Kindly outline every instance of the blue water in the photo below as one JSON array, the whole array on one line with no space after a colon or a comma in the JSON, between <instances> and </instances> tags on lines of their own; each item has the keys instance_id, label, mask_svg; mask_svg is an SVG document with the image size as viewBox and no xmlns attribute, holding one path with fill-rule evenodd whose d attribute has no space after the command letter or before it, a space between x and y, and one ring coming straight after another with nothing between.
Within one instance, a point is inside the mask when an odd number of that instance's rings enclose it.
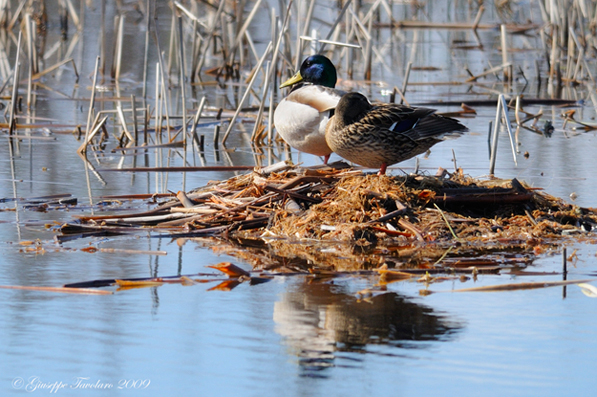
<instances>
[{"instance_id":1,"label":"blue water","mask_svg":"<svg viewBox=\"0 0 597 397\"><path fill-rule=\"evenodd\" d=\"M79 396L74 377L89 378L89 383L113 384L116 389L124 381L150 380L147 389L125 390L121 393L159 395L175 393L210 395L343 395L370 392L405 395L436 394L446 392L467 395L557 395L586 392L595 386L594 368L596 313L594 301L582 294L577 286L567 286L564 300L562 287L498 293L449 293L451 289L467 287L474 283L446 282L428 287L438 293L423 297L417 294L423 286L414 282L391 283L387 293L359 303L355 292L376 282L372 279L345 278L332 283L311 284L305 276L288 276L255 286L242 284L230 292L206 291L216 283L189 286L173 285L123 291L105 297L24 291L3 290L2 321L2 381L4 393L11 390L10 383L22 378L33 387L35 376L43 383L62 382L69 386L58 393ZM36 270L33 278L20 284L53 286L63 281L119 276L147 276L148 258L79 253L67 258L46 253L43 257L14 259L5 262L5 271L20 272L16 268L25 266ZM231 258L216 257L187 243L183 249L183 273L204 272L207 264ZM476 285L523 281L544 281L546 276L515 278L504 276L482 276ZM176 247L160 246L169 252L160 263L160 274L176 274ZM591 262L573 270L569 277L586 277L583 273L594 269L594 256L580 255L583 262ZM554 258L540 260L536 270L555 271ZM70 272L56 270L44 276L42 268L60 268L62 263Z\"/></svg>"}]
</instances>

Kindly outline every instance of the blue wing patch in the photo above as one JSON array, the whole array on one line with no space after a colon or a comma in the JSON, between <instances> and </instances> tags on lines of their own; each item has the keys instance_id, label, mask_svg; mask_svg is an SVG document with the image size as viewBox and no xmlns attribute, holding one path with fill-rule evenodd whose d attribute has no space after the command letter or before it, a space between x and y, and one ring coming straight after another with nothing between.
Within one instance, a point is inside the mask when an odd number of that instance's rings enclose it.
<instances>
[{"instance_id":1,"label":"blue wing patch","mask_svg":"<svg viewBox=\"0 0 597 397\"><path fill-rule=\"evenodd\" d=\"M418 122L420 120L418 119L414 119L408 118L399 122L395 122L389 129L389 130L400 133L408 131L414 128Z\"/></svg>"}]
</instances>

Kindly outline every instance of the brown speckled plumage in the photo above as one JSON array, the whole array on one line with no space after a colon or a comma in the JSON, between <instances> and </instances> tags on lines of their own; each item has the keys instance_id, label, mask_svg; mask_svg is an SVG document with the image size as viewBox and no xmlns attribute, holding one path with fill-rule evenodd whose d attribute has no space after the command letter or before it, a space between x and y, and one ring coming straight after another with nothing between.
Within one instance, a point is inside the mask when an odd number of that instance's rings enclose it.
<instances>
[{"instance_id":1,"label":"brown speckled plumage","mask_svg":"<svg viewBox=\"0 0 597 397\"><path fill-rule=\"evenodd\" d=\"M440 116L435 114L433 109L421 108L413 108L401 105L380 103L370 104L366 97L358 93L350 93L343 96L336 108L335 115L331 118L326 130L326 140L330 148L336 153L347 160L368 168L380 168L381 173L385 173L385 167L406 160L422 153L449 135L459 135L468 129L454 119Z\"/></svg>"}]
</instances>

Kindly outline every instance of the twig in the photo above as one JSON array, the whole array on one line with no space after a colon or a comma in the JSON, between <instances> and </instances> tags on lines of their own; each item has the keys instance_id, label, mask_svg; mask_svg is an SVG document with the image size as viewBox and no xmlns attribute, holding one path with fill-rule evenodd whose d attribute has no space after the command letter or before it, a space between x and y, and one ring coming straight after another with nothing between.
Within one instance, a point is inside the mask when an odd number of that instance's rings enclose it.
<instances>
[{"instance_id":1,"label":"twig","mask_svg":"<svg viewBox=\"0 0 597 397\"><path fill-rule=\"evenodd\" d=\"M101 252L107 253L130 254L139 254L150 255L163 256L167 255L167 251L158 251L138 250L128 249L106 248L99 248L100 253Z\"/></svg>"},{"instance_id":2,"label":"twig","mask_svg":"<svg viewBox=\"0 0 597 397\"><path fill-rule=\"evenodd\" d=\"M105 172L187 172L206 171L210 172L217 171L241 171L252 170L255 166L206 166L204 167L148 167L126 168L122 168L116 169L112 168L108 169L98 169L98 171Z\"/></svg>"},{"instance_id":3,"label":"twig","mask_svg":"<svg viewBox=\"0 0 597 397\"><path fill-rule=\"evenodd\" d=\"M15 132L14 128L17 105L16 103L18 92L19 75L20 65L19 58L20 60L20 48L22 36L21 30L19 33L17 44L17 53L15 61L15 66L13 72L13 89L11 97L11 109L9 121L9 135L13 135Z\"/></svg>"},{"instance_id":4,"label":"twig","mask_svg":"<svg viewBox=\"0 0 597 397\"><path fill-rule=\"evenodd\" d=\"M75 82L79 82L79 75L74 61L73 58L68 58L44 70L33 75L31 76L32 80L36 80L45 75L70 62L72 64L76 78Z\"/></svg>"},{"instance_id":5,"label":"twig","mask_svg":"<svg viewBox=\"0 0 597 397\"><path fill-rule=\"evenodd\" d=\"M402 89L403 90L399 91L402 99L401 100L400 104L402 104L405 99L405 95L408 84L410 73L412 66L412 62L409 61L405 73L403 81Z\"/></svg>"},{"instance_id":6,"label":"twig","mask_svg":"<svg viewBox=\"0 0 597 397\"><path fill-rule=\"evenodd\" d=\"M347 0L344 5L342 9L338 15L326 37L325 40L330 40L336 28L341 21L346 11L351 4L352 0ZM318 53L322 54L327 43L324 42L319 49Z\"/></svg>"},{"instance_id":7,"label":"twig","mask_svg":"<svg viewBox=\"0 0 597 397\"><path fill-rule=\"evenodd\" d=\"M485 10L484 6L482 4L479 8L479 9L472 26L473 31L476 31L479 25L479 23L483 14Z\"/></svg>"},{"instance_id":8,"label":"twig","mask_svg":"<svg viewBox=\"0 0 597 397\"><path fill-rule=\"evenodd\" d=\"M439 207L438 205L434 203L434 205L444 220L446 224L452 235L455 239L459 239L455 232L451 226L447 218L443 212Z\"/></svg>"},{"instance_id":9,"label":"twig","mask_svg":"<svg viewBox=\"0 0 597 397\"><path fill-rule=\"evenodd\" d=\"M504 65L509 64L509 62L506 33L506 25L502 24L500 27L501 31L501 36L502 58L502 64ZM509 82L511 77L509 70L512 67L510 66L506 68L503 68L503 72L504 80L505 82Z\"/></svg>"},{"instance_id":10,"label":"twig","mask_svg":"<svg viewBox=\"0 0 597 397\"><path fill-rule=\"evenodd\" d=\"M450 246L442 255L432 266L433 267L437 266L451 251L453 248L453 246Z\"/></svg>"},{"instance_id":11,"label":"twig","mask_svg":"<svg viewBox=\"0 0 597 397\"><path fill-rule=\"evenodd\" d=\"M260 70L265 60L270 53L272 48L271 40L262 57L257 65L254 69L255 71L242 98L241 99L237 109L229 124L227 129L222 140L222 144L224 145L229 135L240 112L245 101L249 94L258 74L257 71Z\"/></svg>"},{"instance_id":12,"label":"twig","mask_svg":"<svg viewBox=\"0 0 597 397\"><path fill-rule=\"evenodd\" d=\"M506 69L512 66L513 65L510 62L491 68L480 74L471 77L464 81L467 83L476 81L478 79L487 75L492 74L501 70Z\"/></svg>"},{"instance_id":13,"label":"twig","mask_svg":"<svg viewBox=\"0 0 597 397\"><path fill-rule=\"evenodd\" d=\"M0 288L5 289L14 289L34 291L50 292L67 293L85 294L100 295L109 295L114 293L111 291L95 289L78 288L60 287L53 287L31 286L18 286L0 285Z\"/></svg>"},{"instance_id":14,"label":"twig","mask_svg":"<svg viewBox=\"0 0 597 397\"><path fill-rule=\"evenodd\" d=\"M89 140L88 138L90 133L89 129L90 129L91 125L90 125L94 107L95 101L96 86L100 60L100 56L97 56L96 61L92 86L92 91L90 101L90 105L88 113L86 128L85 137L83 144L79 147L78 152L81 153L85 153L86 151Z\"/></svg>"},{"instance_id":15,"label":"twig","mask_svg":"<svg viewBox=\"0 0 597 397\"><path fill-rule=\"evenodd\" d=\"M511 291L516 290L531 289L551 287L584 283L592 282L597 279L585 279L583 280L578 280L543 282L514 283L470 288L453 290L448 292L488 292Z\"/></svg>"}]
</instances>

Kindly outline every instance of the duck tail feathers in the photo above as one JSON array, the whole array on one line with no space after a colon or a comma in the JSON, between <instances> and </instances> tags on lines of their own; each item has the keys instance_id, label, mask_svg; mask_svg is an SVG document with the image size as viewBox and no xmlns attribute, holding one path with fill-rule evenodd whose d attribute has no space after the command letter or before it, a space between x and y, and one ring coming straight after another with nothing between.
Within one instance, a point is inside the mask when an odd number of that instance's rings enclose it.
<instances>
[{"instance_id":1,"label":"duck tail feathers","mask_svg":"<svg viewBox=\"0 0 597 397\"><path fill-rule=\"evenodd\" d=\"M458 120L433 114L420 120L412 132L416 136L411 136L412 139L416 140L420 139L433 138L440 140L455 138L461 136L464 132L468 131L468 128L461 124Z\"/></svg>"}]
</instances>

